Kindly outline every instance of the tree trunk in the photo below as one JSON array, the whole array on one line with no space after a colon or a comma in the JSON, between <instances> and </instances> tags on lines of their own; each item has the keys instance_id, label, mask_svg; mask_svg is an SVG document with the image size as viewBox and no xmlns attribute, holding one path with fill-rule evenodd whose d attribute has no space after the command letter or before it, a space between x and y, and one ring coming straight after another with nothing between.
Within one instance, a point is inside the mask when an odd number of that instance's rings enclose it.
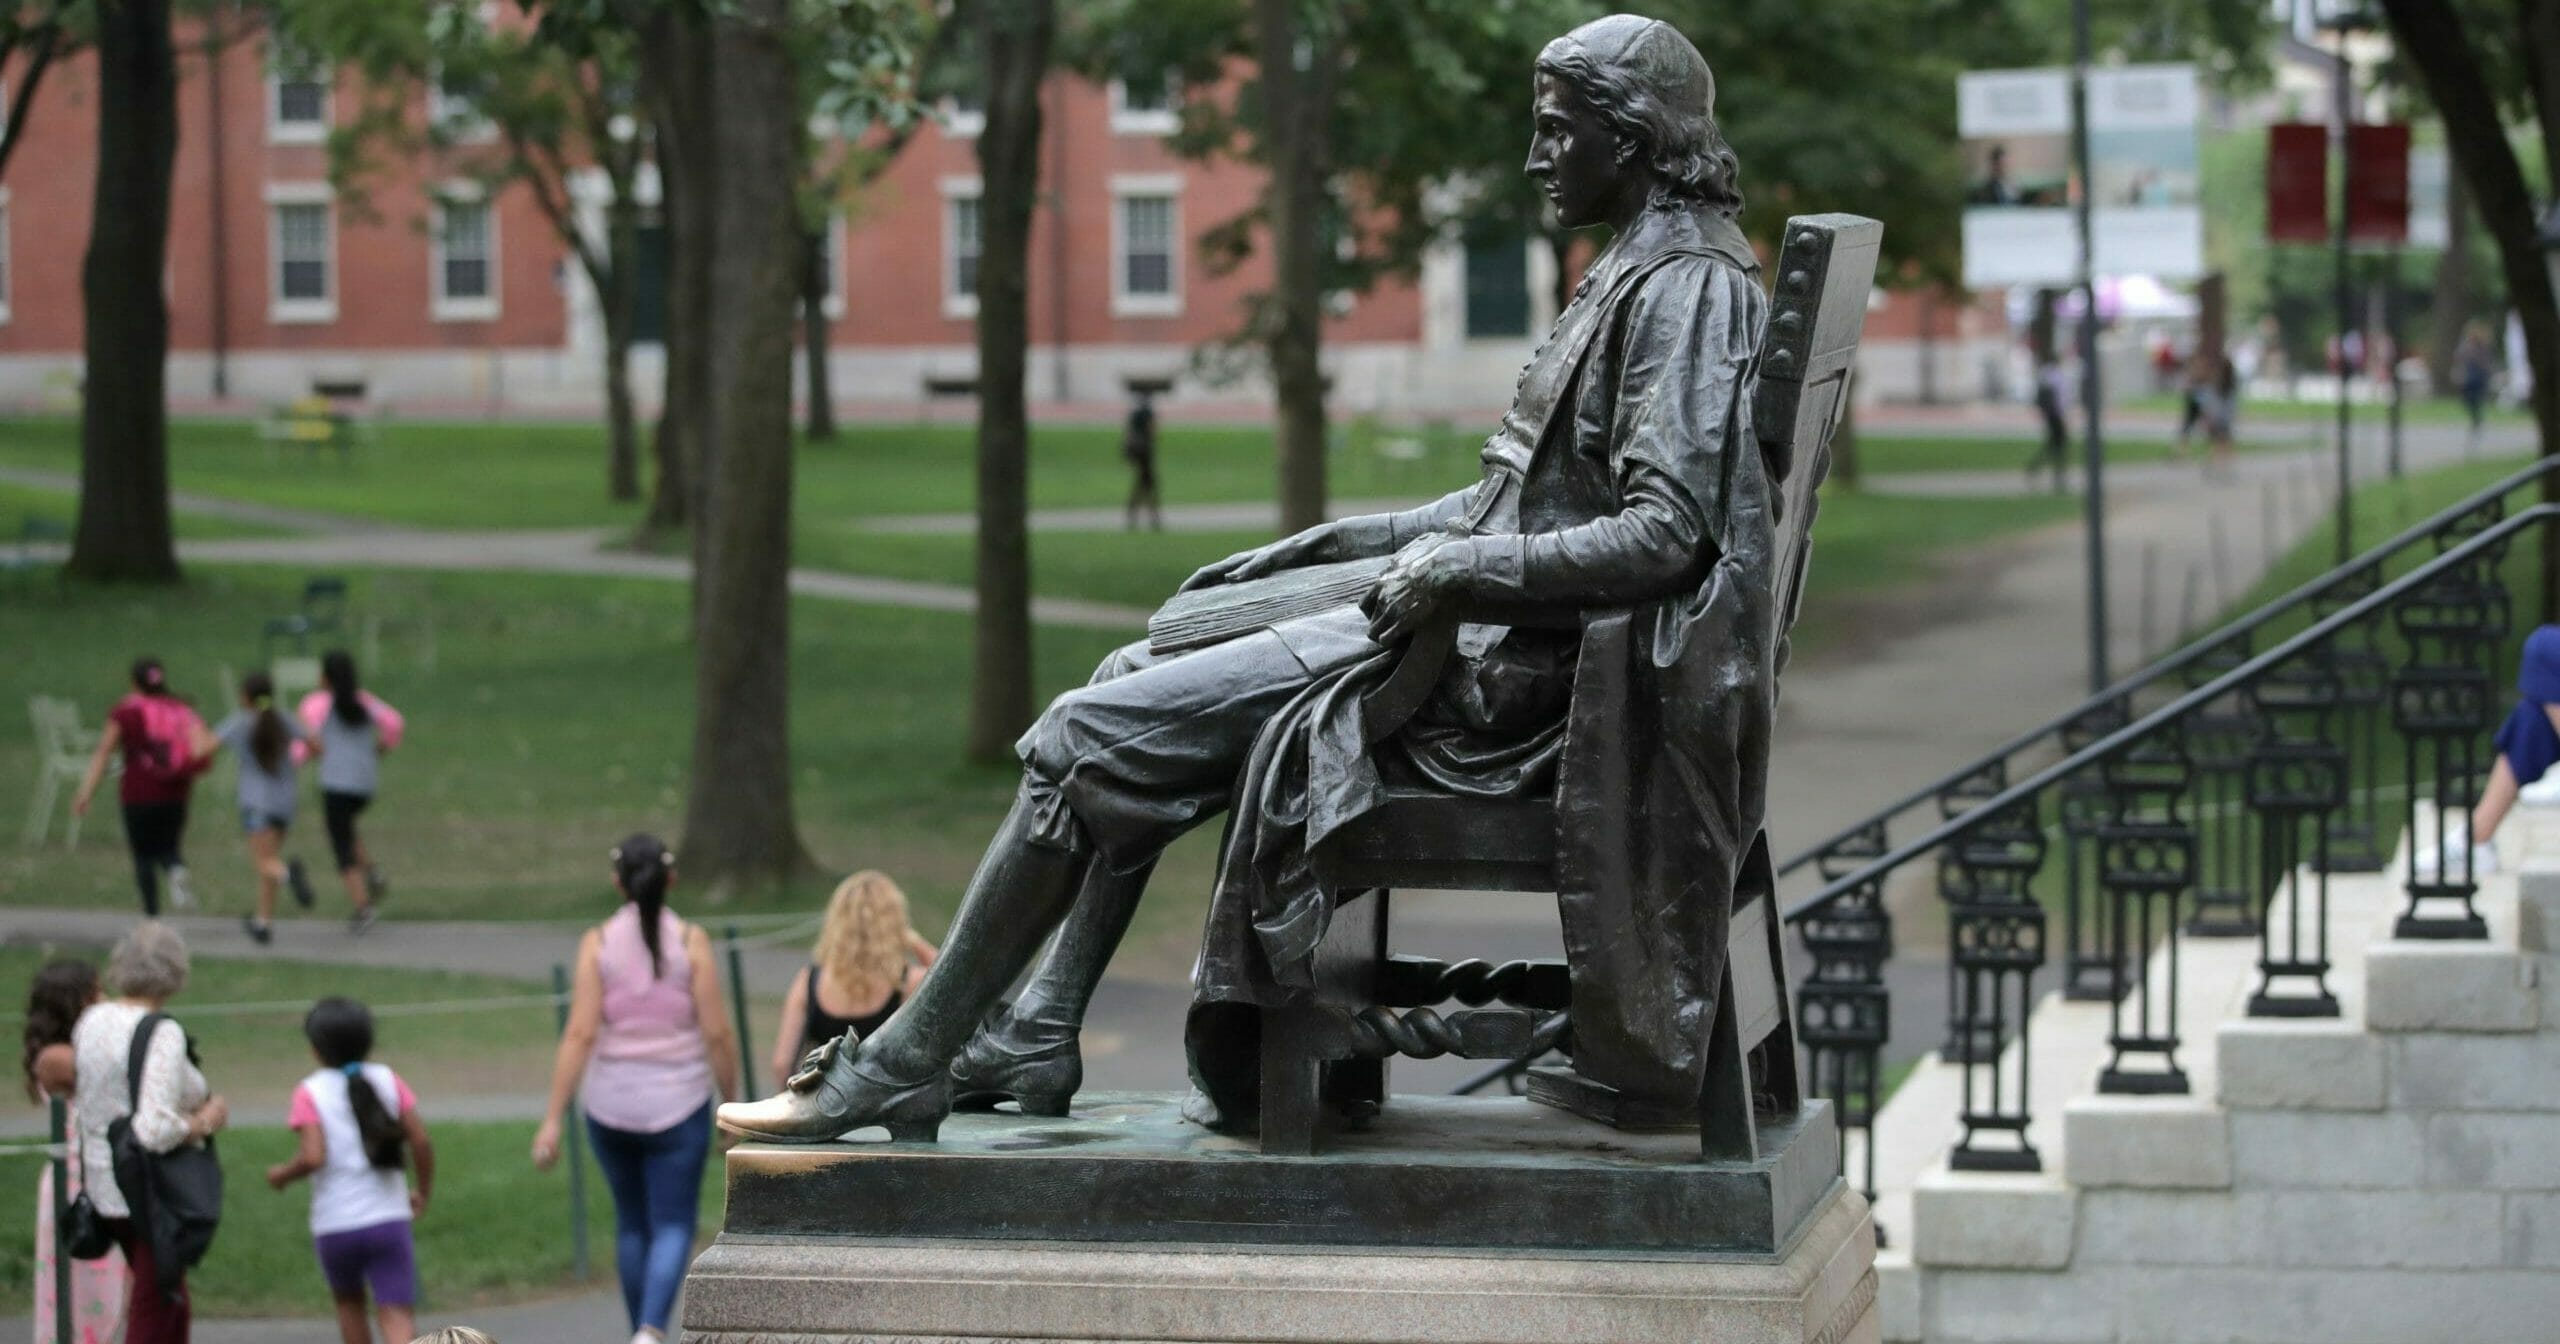
<instances>
[{"instance_id":1,"label":"tree trunk","mask_svg":"<svg viewBox=\"0 0 2560 1344\"><path fill-rule=\"evenodd\" d=\"M2396 43L2417 72L2445 124L2452 160L2495 244L2506 288L2524 335L2533 382L2532 402L2542 454L2560 453L2560 310L2537 238L2539 212L2503 126L2493 92L2481 76L2483 62L2466 33L2461 15L2449 0L2381 0ZM2541 551L2541 620L2560 620L2560 546L2546 535ZM2535 80L2545 154L2556 154L2554 136L2560 133L2560 87L2543 88L2560 80ZM2524 34L2533 33L2537 8L2548 15L2554 0L2525 0ZM2541 496L2545 503L2560 503L2560 472L2542 477ZM2548 73L2560 53L2550 53L2533 67Z\"/></svg>"},{"instance_id":2,"label":"tree trunk","mask_svg":"<svg viewBox=\"0 0 2560 1344\"><path fill-rule=\"evenodd\" d=\"M977 274L978 399L975 635L967 755L974 763L1003 764L1013 760L1013 744L1032 719L1027 468L1028 424L1026 400L1029 235L1037 199L1042 115L1039 96L1055 28L1055 0L984 3L978 9L986 122L976 144L981 168L981 251Z\"/></svg>"},{"instance_id":3,"label":"tree trunk","mask_svg":"<svg viewBox=\"0 0 2560 1344\"><path fill-rule=\"evenodd\" d=\"M701 23L685 5L655 5L640 26L640 59L654 124L654 149L661 176L662 218L666 233L664 372L661 412L655 442L657 475L647 525L652 529L681 528L701 516L701 498L707 479L704 421L708 410L707 337L704 330L710 296L706 276L711 250L705 188L714 167L708 145L712 113L705 35ZM694 551L698 582L703 557L697 528Z\"/></svg>"},{"instance_id":4,"label":"tree trunk","mask_svg":"<svg viewBox=\"0 0 2560 1344\"><path fill-rule=\"evenodd\" d=\"M629 377L629 363L636 304L637 203L618 182L614 199L608 207L605 282L597 288L605 335L604 369L609 428L608 494L613 501L631 501L640 498L638 430Z\"/></svg>"},{"instance_id":5,"label":"tree trunk","mask_svg":"<svg viewBox=\"0 0 2560 1344\"><path fill-rule=\"evenodd\" d=\"M165 378L169 320L163 291L177 132L177 80L169 0L124 0L96 7L98 138L91 239L82 267L85 377L81 421L82 464L78 524L67 571L90 579L174 582L180 576L174 551L168 484Z\"/></svg>"},{"instance_id":6,"label":"tree trunk","mask_svg":"<svg viewBox=\"0 0 2560 1344\"><path fill-rule=\"evenodd\" d=\"M696 574L697 619L695 728L682 853L688 874L718 891L777 883L814 867L797 834L793 808L788 709L789 593L793 451L790 365L793 315L803 261L796 191L803 138L793 55L787 44L788 0L741 0L713 12L707 46L713 118L707 127L714 171L691 177L683 189L699 196L693 218L708 222L711 248L706 415L710 506L697 516L696 536L715 563Z\"/></svg>"},{"instance_id":7,"label":"tree trunk","mask_svg":"<svg viewBox=\"0 0 2560 1344\"><path fill-rule=\"evenodd\" d=\"M815 442L832 441L836 436L829 363L830 326L825 308L830 271L825 252L831 233L824 228L806 235L801 302L802 342L805 360L807 406L806 437Z\"/></svg>"},{"instance_id":8,"label":"tree trunk","mask_svg":"<svg viewBox=\"0 0 2560 1344\"><path fill-rule=\"evenodd\" d=\"M1326 508L1326 388L1321 362L1323 220L1328 172L1325 120L1329 113L1331 72L1336 55L1334 35L1300 25L1297 0L1254 0L1265 144L1270 174L1270 227L1275 270L1264 335L1277 403L1278 486L1281 530L1290 534L1324 522Z\"/></svg>"},{"instance_id":9,"label":"tree trunk","mask_svg":"<svg viewBox=\"0 0 2560 1344\"><path fill-rule=\"evenodd\" d=\"M2447 398L2459 393L2458 356L2463 330L2472 322L2476 299L2472 274L2471 236L2472 224L2463 174L2449 171L2446 186L2447 239L2433 277L2427 364L2432 394Z\"/></svg>"}]
</instances>

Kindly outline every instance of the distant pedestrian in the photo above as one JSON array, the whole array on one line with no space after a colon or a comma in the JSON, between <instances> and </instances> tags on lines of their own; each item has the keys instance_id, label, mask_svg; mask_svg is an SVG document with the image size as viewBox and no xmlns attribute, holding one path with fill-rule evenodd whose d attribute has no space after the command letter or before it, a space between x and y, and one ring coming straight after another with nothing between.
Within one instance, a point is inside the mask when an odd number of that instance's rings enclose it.
<instances>
[{"instance_id":1,"label":"distant pedestrian","mask_svg":"<svg viewBox=\"0 0 2560 1344\"><path fill-rule=\"evenodd\" d=\"M2468 418L2469 427L2465 447L2466 455L2476 450L2483 435L2495 377L2495 357L2486 329L2476 322L2466 329L2456 355L2458 389Z\"/></svg>"},{"instance_id":2,"label":"distant pedestrian","mask_svg":"<svg viewBox=\"0 0 2560 1344\"><path fill-rule=\"evenodd\" d=\"M195 903L181 849L193 781L209 766L215 743L197 712L171 692L162 663L146 656L135 662L130 673L132 689L113 709L72 805L74 815L85 815L112 757L120 755L124 769L118 787L126 835L144 915L155 919L160 912L160 878L166 873L172 907L183 910Z\"/></svg>"},{"instance_id":3,"label":"distant pedestrian","mask_svg":"<svg viewBox=\"0 0 2560 1344\"><path fill-rule=\"evenodd\" d=\"M533 1162L546 1170L558 1157L564 1115L573 1093L585 1098L589 1139L615 1204L617 1265L634 1344L663 1342L696 1233L701 1180L709 1154L713 1097L739 1097L739 1045L723 998L708 936L664 907L675 880L675 856L656 837L636 833L611 852L613 879L624 900L620 909L581 940L568 1022L557 1052L547 1112L532 1143Z\"/></svg>"},{"instance_id":4,"label":"distant pedestrian","mask_svg":"<svg viewBox=\"0 0 2560 1344\"><path fill-rule=\"evenodd\" d=\"M84 1187L132 1269L123 1344L186 1344L191 1331L191 1303L184 1276L203 1247L171 1240L177 1230L166 1218L135 1210L119 1185L108 1131L117 1120L128 1120L133 1139L144 1151L162 1155L204 1144L228 1124L228 1103L212 1091L194 1060L195 1046L181 1025L161 1014L168 1001L184 989L189 969L188 949L175 931L155 920L142 922L117 941L104 974L110 998L84 1011L73 1033L79 1120L75 1143ZM129 1082L129 1064L140 1028L152 1023L137 1087Z\"/></svg>"},{"instance_id":5,"label":"distant pedestrian","mask_svg":"<svg viewBox=\"0 0 2560 1344\"><path fill-rule=\"evenodd\" d=\"M435 1171L435 1154L409 1085L386 1065L369 1061L375 1032L369 1010L354 1000L332 996L318 1001L305 1016L304 1034L320 1067L294 1088L287 1125L299 1137L296 1157L268 1168L266 1182L277 1192L308 1175L313 1181L309 1220L316 1255L333 1300L342 1344L370 1344L373 1335L367 1317L368 1289L384 1344L409 1344L415 1333L414 1312L418 1295L412 1222L430 1203Z\"/></svg>"},{"instance_id":6,"label":"distant pedestrian","mask_svg":"<svg viewBox=\"0 0 2560 1344\"><path fill-rule=\"evenodd\" d=\"M2052 472L2054 493L2059 494L2065 491L2066 455L2069 443L2065 408L2069 394L2068 376L2059 358L2045 356L2037 366L2034 403L2039 415L2043 431L2042 443L2026 464L2026 474L2031 485L2039 470L2048 469Z\"/></svg>"},{"instance_id":7,"label":"distant pedestrian","mask_svg":"<svg viewBox=\"0 0 2560 1344\"><path fill-rule=\"evenodd\" d=\"M2235 469L2234 431L2239 392L2239 379L2235 363L2226 352L2215 351L2210 353L2199 353L2197 360L2200 370L2196 378L2194 395L2211 454L2207 470L2212 475L2229 477Z\"/></svg>"},{"instance_id":8,"label":"distant pedestrian","mask_svg":"<svg viewBox=\"0 0 2560 1344\"><path fill-rule=\"evenodd\" d=\"M260 946L272 943L274 913L278 889L289 884L297 903L308 910L316 902L302 861L284 854L283 847L298 808L298 772L293 747L308 740L307 731L275 706L272 678L265 672L251 672L240 680L240 704L213 732L218 743L233 750L237 759L238 801L241 826L256 876L256 908L241 919L245 933Z\"/></svg>"},{"instance_id":9,"label":"distant pedestrian","mask_svg":"<svg viewBox=\"0 0 2560 1344\"><path fill-rule=\"evenodd\" d=\"M34 979L25 1016L23 1068L30 1100L61 1099L67 1104L67 1132L77 1132L76 1061L72 1042L77 1019L100 998L96 968L86 961L64 957L47 963ZM129 1274L121 1252L111 1247L101 1259L71 1261L69 1280L73 1339L79 1344L112 1344L122 1338L124 1313L130 1292ZM51 1341L57 1325L55 1285L60 1252L56 1243L54 1163L42 1165L38 1183L33 1284L35 1340ZM65 1204L83 1189L77 1160L63 1164L68 1177L62 1196Z\"/></svg>"},{"instance_id":10,"label":"distant pedestrian","mask_svg":"<svg viewBox=\"0 0 2560 1344\"><path fill-rule=\"evenodd\" d=\"M338 872L352 906L351 923L358 933L370 926L378 912L375 904L389 889L357 829L357 818L369 807L379 787L381 757L401 745L405 729L404 718L389 704L359 687L355 663L344 650L331 650L322 659L323 688L308 693L298 707L299 717L316 739L319 750L318 780L327 830Z\"/></svg>"},{"instance_id":11,"label":"distant pedestrian","mask_svg":"<svg viewBox=\"0 0 2560 1344\"><path fill-rule=\"evenodd\" d=\"M1140 389L1127 419L1123 443L1123 456L1131 464L1132 486L1126 509L1126 530L1136 531L1141 510L1150 516L1152 530L1162 531L1164 527L1157 471L1156 415L1149 390Z\"/></svg>"},{"instance_id":12,"label":"distant pedestrian","mask_svg":"<svg viewBox=\"0 0 2560 1344\"><path fill-rule=\"evenodd\" d=\"M905 896L892 880L881 872L866 869L846 879L833 893L809 964L794 977L783 1001L770 1064L777 1085L796 1071L796 1062L808 1052L851 1031L857 1041L875 1032L921 983L938 956L937 949L912 928Z\"/></svg>"}]
</instances>

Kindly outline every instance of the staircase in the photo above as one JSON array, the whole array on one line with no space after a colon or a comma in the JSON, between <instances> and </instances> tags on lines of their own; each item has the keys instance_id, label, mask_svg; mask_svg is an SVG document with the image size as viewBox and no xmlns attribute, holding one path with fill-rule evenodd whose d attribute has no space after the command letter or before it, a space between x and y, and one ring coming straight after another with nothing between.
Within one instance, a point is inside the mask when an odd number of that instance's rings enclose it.
<instances>
[{"instance_id":1,"label":"staircase","mask_svg":"<svg viewBox=\"0 0 2560 1344\"><path fill-rule=\"evenodd\" d=\"M1884 1339L1949 1344L2214 1341L2330 1344L2560 1340L2560 813L2519 808L2500 833L2511 871L2480 878L2473 902L2490 930L2482 941L2397 938L2406 869L2329 877L2329 987L2339 1002L2336 1018L2248 1016L2261 977L2257 940L2186 940L2174 990L2181 1020L2198 1028L2178 1053L2193 1090L2182 1096L2108 1094L2092 1086L2109 1054L2110 1004L2047 997L2029 1024L2027 1140L2044 1162L2033 1174L1951 1168L1965 1069L1931 1055L1876 1117L1879 1223L1910 1234L1878 1257ZM2166 948L2145 967L2157 993L2169 994ZM2266 913L2278 929L2297 913L2281 898Z\"/></svg>"}]
</instances>

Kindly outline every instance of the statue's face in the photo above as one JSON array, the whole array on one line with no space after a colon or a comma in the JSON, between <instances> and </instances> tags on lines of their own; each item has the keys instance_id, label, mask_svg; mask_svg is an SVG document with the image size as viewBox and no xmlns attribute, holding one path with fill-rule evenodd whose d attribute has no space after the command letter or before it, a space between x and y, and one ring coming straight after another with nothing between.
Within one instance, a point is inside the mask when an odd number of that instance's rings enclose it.
<instances>
[{"instance_id":1,"label":"statue's face","mask_svg":"<svg viewBox=\"0 0 2560 1344\"><path fill-rule=\"evenodd\" d=\"M1574 87L1542 72L1536 78L1533 111L1535 130L1525 172L1540 182L1565 228L1581 228L1612 220L1617 206L1641 174L1618 134Z\"/></svg>"}]
</instances>

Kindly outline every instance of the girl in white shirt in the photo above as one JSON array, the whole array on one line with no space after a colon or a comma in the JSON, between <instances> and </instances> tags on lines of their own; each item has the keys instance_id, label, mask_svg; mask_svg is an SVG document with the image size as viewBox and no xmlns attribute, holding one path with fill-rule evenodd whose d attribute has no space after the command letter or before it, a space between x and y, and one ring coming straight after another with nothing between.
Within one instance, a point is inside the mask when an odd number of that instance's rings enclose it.
<instances>
[{"instance_id":1,"label":"girl in white shirt","mask_svg":"<svg viewBox=\"0 0 2560 1344\"><path fill-rule=\"evenodd\" d=\"M332 1295L344 1344L369 1344L368 1287L385 1344L408 1344L413 1339L417 1281L411 1222L427 1205L433 1182L435 1156L411 1090L388 1066L367 1061L373 1044L373 1021L363 1004L336 997L319 1000L306 1016L305 1034L321 1067L296 1086L287 1120L301 1140L297 1157L268 1170L267 1181L276 1191L307 1175L313 1177L310 1222L316 1254ZM414 1190L406 1174L415 1165Z\"/></svg>"}]
</instances>

